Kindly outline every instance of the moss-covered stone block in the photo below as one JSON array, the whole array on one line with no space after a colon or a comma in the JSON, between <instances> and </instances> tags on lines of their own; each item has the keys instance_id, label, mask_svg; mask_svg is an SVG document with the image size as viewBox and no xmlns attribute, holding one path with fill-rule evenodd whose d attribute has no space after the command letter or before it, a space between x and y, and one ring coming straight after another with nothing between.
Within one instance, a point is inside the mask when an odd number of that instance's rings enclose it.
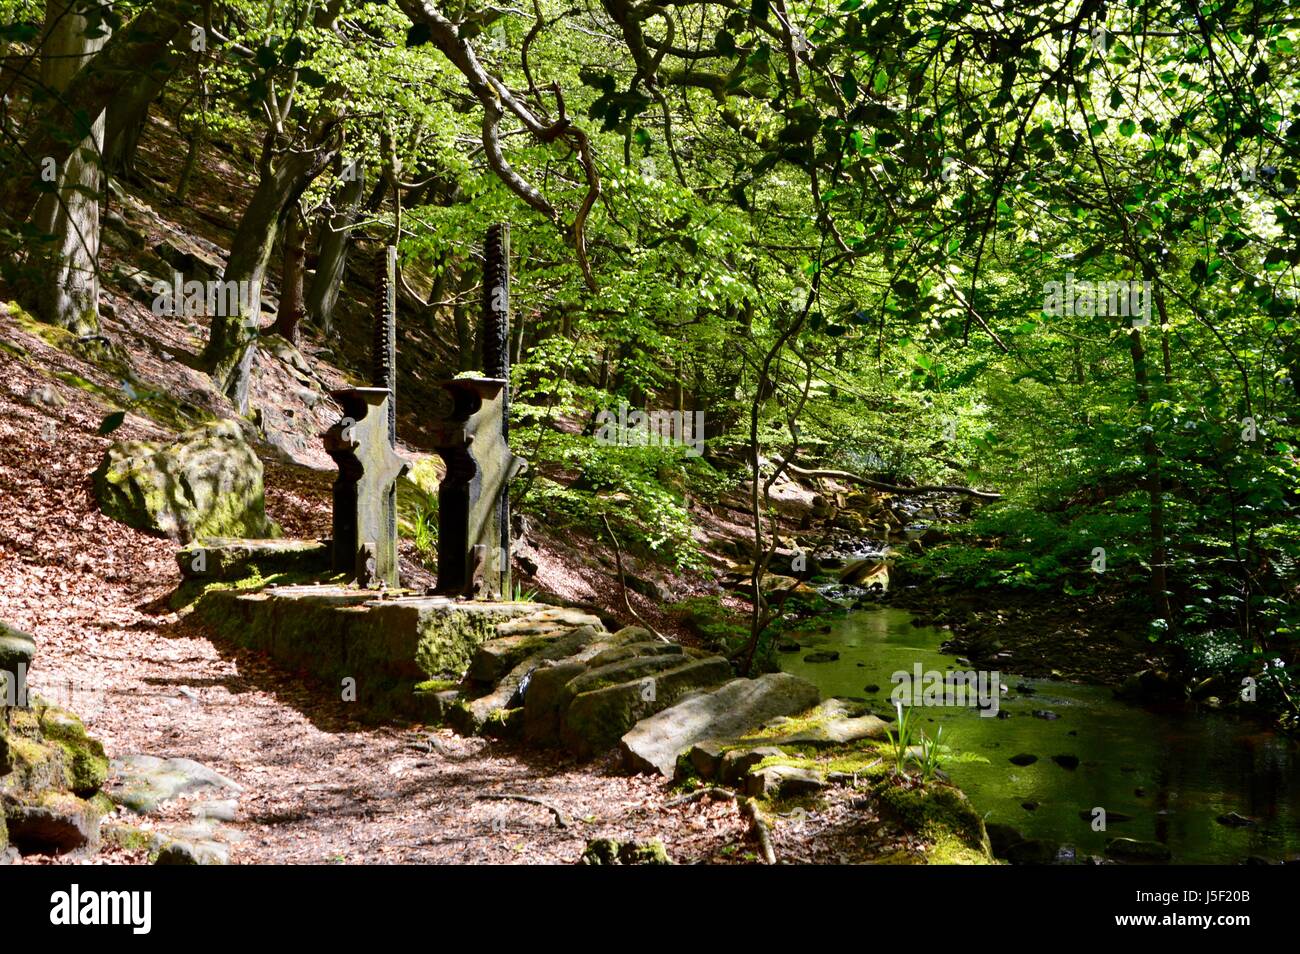
<instances>
[{"instance_id":1,"label":"moss-covered stone block","mask_svg":"<svg viewBox=\"0 0 1300 954\"><path fill-rule=\"evenodd\" d=\"M192 429L170 443L143 441L118 442L111 445L92 479L101 510L112 518L146 532L187 542L209 538L261 538L281 536L281 531L265 514L262 464L234 421L222 421Z\"/></svg>"},{"instance_id":2,"label":"moss-covered stone block","mask_svg":"<svg viewBox=\"0 0 1300 954\"><path fill-rule=\"evenodd\" d=\"M326 540L280 539L243 539L207 538L201 543L193 543L178 551L176 557L182 576L188 580L209 581L238 581L254 577L270 578L285 574L306 576L312 574L323 576L330 572L330 542Z\"/></svg>"},{"instance_id":3,"label":"moss-covered stone block","mask_svg":"<svg viewBox=\"0 0 1300 954\"><path fill-rule=\"evenodd\" d=\"M304 670L334 684L353 679L357 702L374 717L386 718L392 714L421 719L447 707L430 692L416 690L432 681L461 677L479 644L498 636L498 625L550 609L536 604L457 601L442 597L396 597L379 599L379 592L334 585L306 585L247 592L213 586L195 603L195 614L225 641L265 652L285 667Z\"/></svg>"}]
</instances>

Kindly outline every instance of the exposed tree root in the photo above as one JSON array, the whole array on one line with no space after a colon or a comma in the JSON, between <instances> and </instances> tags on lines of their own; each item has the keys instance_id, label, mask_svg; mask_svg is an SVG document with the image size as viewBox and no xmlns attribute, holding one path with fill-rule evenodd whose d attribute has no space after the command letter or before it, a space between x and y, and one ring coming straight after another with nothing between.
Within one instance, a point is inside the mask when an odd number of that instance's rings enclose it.
<instances>
[{"instance_id":1,"label":"exposed tree root","mask_svg":"<svg viewBox=\"0 0 1300 954\"><path fill-rule=\"evenodd\" d=\"M764 819L755 799L751 797L744 800L743 807L743 812L750 822L759 842L761 854L765 863L771 865L776 864L776 855L771 836L770 827Z\"/></svg>"},{"instance_id":2,"label":"exposed tree root","mask_svg":"<svg viewBox=\"0 0 1300 954\"><path fill-rule=\"evenodd\" d=\"M490 793L477 795L476 800L513 800L536 805L546 809L552 813L559 828L566 829L573 827L573 820L559 808L539 798L522 794L506 793L497 794Z\"/></svg>"}]
</instances>

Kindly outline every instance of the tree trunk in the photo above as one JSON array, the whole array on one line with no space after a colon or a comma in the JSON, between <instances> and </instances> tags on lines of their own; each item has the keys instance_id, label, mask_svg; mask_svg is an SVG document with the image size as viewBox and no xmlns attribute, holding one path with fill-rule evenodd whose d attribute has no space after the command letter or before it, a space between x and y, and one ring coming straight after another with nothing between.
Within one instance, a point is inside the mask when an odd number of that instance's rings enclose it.
<instances>
[{"instance_id":1,"label":"tree trunk","mask_svg":"<svg viewBox=\"0 0 1300 954\"><path fill-rule=\"evenodd\" d=\"M300 211L294 202L286 212L280 301L277 319L273 327L273 333L279 334L297 348L299 333L299 326L304 313L304 278L306 254L306 232Z\"/></svg>"},{"instance_id":2,"label":"tree trunk","mask_svg":"<svg viewBox=\"0 0 1300 954\"><path fill-rule=\"evenodd\" d=\"M178 202L184 202L188 194L194 171L197 165L204 136L201 129L193 132L190 137L185 160L173 194L174 199Z\"/></svg>"},{"instance_id":3,"label":"tree trunk","mask_svg":"<svg viewBox=\"0 0 1300 954\"><path fill-rule=\"evenodd\" d=\"M142 132L148 121L148 113L151 105L161 94L171 73L152 71L143 75L107 107L105 125L107 138L113 145L106 149L104 158L105 168L109 173L119 176L133 176L135 158Z\"/></svg>"},{"instance_id":4,"label":"tree trunk","mask_svg":"<svg viewBox=\"0 0 1300 954\"><path fill-rule=\"evenodd\" d=\"M208 83L206 77L199 77L200 88L199 101L201 118L190 130L185 161L173 191L173 197L179 203L185 201L192 183L193 175L208 135L208 122L207 118L209 101Z\"/></svg>"},{"instance_id":5,"label":"tree trunk","mask_svg":"<svg viewBox=\"0 0 1300 954\"><path fill-rule=\"evenodd\" d=\"M89 119L89 134L56 170L57 191L43 195L38 205L36 224L43 232L53 236L52 246L41 258L41 277L36 309L43 320L83 335L98 332L98 283L100 159L104 138L105 119L102 111ZM107 26L89 24L87 18L72 11L77 0L50 0L47 6L41 53L41 77L44 87L59 92L66 90L76 72L107 43ZM88 37L88 30L102 35Z\"/></svg>"},{"instance_id":6,"label":"tree trunk","mask_svg":"<svg viewBox=\"0 0 1300 954\"><path fill-rule=\"evenodd\" d=\"M317 268L307 296L306 308L309 319L327 333L332 332L333 316L346 266L351 230L358 217L361 196L364 190L364 167L357 163L355 175L344 183L338 195L338 211L321 225L319 241Z\"/></svg>"},{"instance_id":7,"label":"tree trunk","mask_svg":"<svg viewBox=\"0 0 1300 954\"><path fill-rule=\"evenodd\" d=\"M99 117L121 93L124 81L145 71L155 71L169 75L180 59L171 46L183 23L200 15L196 0L157 0L105 44L102 51L72 78L61 97L53 98L42 112L25 124L26 136L16 153L26 160L10 171L0 186L0 209L11 223L26 222L41 193L43 161L51 158L57 167L63 167L81 144L68 136L69 128L90 136L93 131L88 117ZM102 146L112 149L113 141L107 137Z\"/></svg>"},{"instance_id":8,"label":"tree trunk","mask_svg":"<svg viewBox=\"0 0 1300 954\"><path fill-rule=\"evenodd\" d=\"M1152 418L1149 379L1140 328L1130 328L1130 350L1134 373L1136 393L1143 423L1141 441L1149 500L1149 525L1151 541L1151 592L1153 609L1158 617L1164 619L1172 631L1174 623L1168 598L1167 573L1167 553L1159 451Z\"/></svg>"},{"instance_id":9,"label":"tree trunk","mask_svg":"<svg viewBox=\"0 0 1300 954\"><path fill-rule=\"evenodd\" d=\"M275 133L268 133L263 152L261 179L232 239L232 249L223 277L225 284L236 283L248 292L237 296L241 304L248 305L248 314L237 308L234 314L212 315L208 342L202 357L203 364L222 391L232 399L241 414L248 414L249 377L260 320L260 293L278 230L278 225L289 203L296 201L311 182L333 159L340 145L332 133L338 117L330 115L321 118L309 140L316 148L296 148L288 152L277 167L270 167L275 148Z\"/></svg>"},{"instance_id":10,"label":"tree trunk","mask_svg":"<svg viewBox=\"0 0 1300 954\"><path fill-rule=\"evenodd\" d=\"M235 286L249 290L246 295L239 295L241 307L230 314L212 315L209 338L202 360L218 387L233 400L242 415L248 412L248 380L260 318L260 295L269 260L278 230L278 224L293 184L283 168L263 175L232 240L232 250L223 276L225 283L246 283Z\"/></svg>"}]
</instances>

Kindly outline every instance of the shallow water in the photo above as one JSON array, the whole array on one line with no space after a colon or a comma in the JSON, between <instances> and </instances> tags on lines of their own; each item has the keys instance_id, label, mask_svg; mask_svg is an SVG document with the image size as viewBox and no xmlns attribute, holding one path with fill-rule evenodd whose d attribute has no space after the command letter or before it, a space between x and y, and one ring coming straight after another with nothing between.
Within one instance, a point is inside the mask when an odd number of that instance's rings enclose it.
<instances>
[{"instance_id":1,"label":"shallow water","mask_svg":"<svg viewBox=\"0 0 1300 954\"><path fill-rule=\"evenodd\" d=\"M1168 845L1175 863L1237 863L1254 854L1274 861L1300 854L1300 757L1294 742L1255 723L1231 715L1195 707L1144 708L1116 700L1108 688L1000 674L1007 688L998 705L1010 718L981 717L976 709L930 706L918 709L919 726L928 735L943 724L943 742L959 753L983 756L987 763L950 758L943 768L989 821L1010 824L1024 835L1074 847L1078 855L1102 854L1107 840L1116 836L1158 841ZM890 608L855 611L830 621L830 633L794 632L801 651L780 654L781 668L815 682L825 695L866 699L878 711L891 711L891 675L898 671L965 669L938 649L948 634L932 627L913 627L909 612ZM1215 821L1229 811L1257 820L1254 827L1232 828ZM811 664L803 659L813 650L839 651L837 662ZM1108 813L1107 831L1092 830L1093 809L1101 806ZM1038 756L1038 762L1021 768L1008 760L1021 752ZM1051 761L1054 755L1076 756L1080 763L1072 771ZM1034 709L1057 714L1051 721L1033 716ZM1033 695L1016 691L1023 684L1033 687ZM1116 813L1133 816L1129 821L1115 821ZM881 687L875 694L864 691L870 683ZM1038 804L1032 812L1021 806L1027 802Z\"/></svg>"}]
</instances>

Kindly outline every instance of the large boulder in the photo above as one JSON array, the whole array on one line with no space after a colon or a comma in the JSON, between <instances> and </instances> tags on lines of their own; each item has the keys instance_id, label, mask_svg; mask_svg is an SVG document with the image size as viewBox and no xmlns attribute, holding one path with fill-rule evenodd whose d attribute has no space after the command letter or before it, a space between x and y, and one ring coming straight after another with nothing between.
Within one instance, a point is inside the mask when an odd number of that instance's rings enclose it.
<instances>
[{"instance_id":1,"label":"large boulder","mask_svg":"<svg viewBox=\"0 0 1300 954\"><path fill-rule=\"evenodd\" d=\"M281 531L265 514L262 464L235 421L223 421L190 430L171 443L143 441L118 442L110 446L93 479L100 508L106 515L145 532L185 542L214 537L264 538L280 536Z\"/></svg>"},{"instance_id":2,"label":"large boulder","mask_svg":"<svg viewBox=\"0 0 1300 954\"><path fill-rule=\"evenodd\" d=\"M728 739L744 734L775 718L805 711L818 704L819 692L812 683L787 673L772 673L753 679L734 679L714 691L693 696L642 721L623 736L620 744L625 765L632 771L654 772L672 776L679 755L698 742Z\"/></svg>"},{"instance_id":3,"label":"large boulder","mask_svg":"<svg viewBox=\"0 0 1300 954\"><path fill-rule=\"evenodd\" d=\"M615 674L609 671L609 677L622 680L583 691L576 695L561 716L560 739L563 745L579 757L589 757L618 744L620 739L641 720L671 706L692 692L714 687L732 676L730 663L722 657L710 656L700 658L666 655L637 658L613 665L623 667Z\"/></svg>"}]
</instances>

